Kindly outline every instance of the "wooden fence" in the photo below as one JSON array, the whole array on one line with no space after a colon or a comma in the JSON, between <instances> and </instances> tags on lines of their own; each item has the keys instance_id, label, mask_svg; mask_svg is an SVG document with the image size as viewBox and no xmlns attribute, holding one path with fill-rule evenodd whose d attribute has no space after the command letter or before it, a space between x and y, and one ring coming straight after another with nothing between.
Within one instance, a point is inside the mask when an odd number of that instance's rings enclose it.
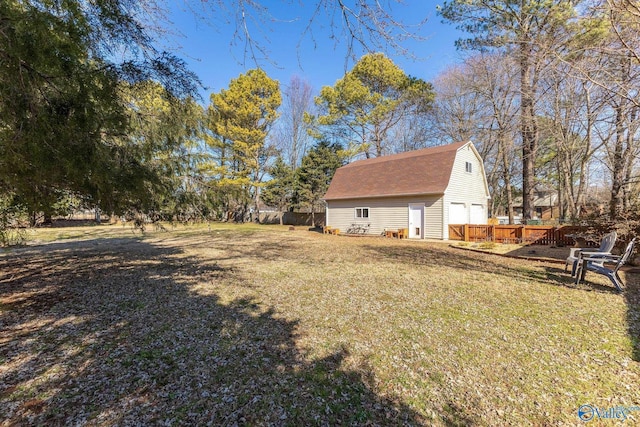
<instances>
[{"instance_id":1,"label":"wooden fence","mask_svg":"<svg viewBox=\"0 0 640 427\"><path fill-rule=\"evenodd\" d=\"M580 234L586 232L586 227L574 226L561 226L557 227L553 226L535 225L501 225L449 224L449 239L454 240L474 242L523 243L545 245L549 245L570 246L576 244L576 239L572 234ZM587 239L580 242L581 246L598 246L598 240L591 241Z\"/></svg>"},{"instance_id":2,"label":"wooden fence","mask_svg":"<svg viewBox=\"0 0 640 427\"><path fill-rule=\"evenodd\" d=\"M283 218L283 225L306 226L322 226L325 222L325 212L317 212L313 215L315 220L315 224L312 224L312 213L290 212L285 212ZM279 214L276 212L260 212L260 222L264 224L279 224Z\"/></svg>"}]
</instances>

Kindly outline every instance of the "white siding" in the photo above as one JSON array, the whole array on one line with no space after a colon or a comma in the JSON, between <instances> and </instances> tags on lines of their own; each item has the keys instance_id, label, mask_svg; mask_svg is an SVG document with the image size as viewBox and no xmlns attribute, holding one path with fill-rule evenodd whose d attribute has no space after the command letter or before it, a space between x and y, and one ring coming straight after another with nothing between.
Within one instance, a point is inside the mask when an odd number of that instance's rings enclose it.
<instances>
[{"instance_id":1,"label":"white siding","mask_svg":"<svg viewBox=\"0 0 640 427\"><path fill-rule=\"evenodd\" d=\"M425 201L425 238L443 239L444 237L442 232L443 212L443 198L439 196L437 197L430 198Z\"/></svg>"},{"instance_id":2,"label":"white siding","mask_svg":"<svg viewBox=\"0 0 640 427\"><path fill-rule=\"evenodd\" d=\"M376 198L349 200L335 200L327 202L327 225L340 229L341 233L345 233L353 224L370 225L368 234L379 235L386 229L393 229L408 228L409 214L409 203L425 203L425 237L432 238L442 238L442 201L440 196L422 196L420 197L408 197ZM369 219L355 219L355 207L369 207Z\"/></svg>"},{"instance_id":3,"label":"white siding","mask_svg":"<svg viewBox=\"0 0 640 427\"><path fill-rule=\"evenodd\" d=\"M477 212L480 208L474 207L475 212L474 219L483 220L482 224L487 222L488 202L488 193L485 184L482 166L479 159L469 144L459 150L454 163L449 184L444 197L443 203L445 223L443 225L443 230L444 238L448 238L448 229L449 209L451 203L464 203L467 214L465 218L470 218L470 213L473 205L482 205L482 213ZM466 162L471 163L472 169L471 173L466 171Z\"/></svg>"}]
</instances>

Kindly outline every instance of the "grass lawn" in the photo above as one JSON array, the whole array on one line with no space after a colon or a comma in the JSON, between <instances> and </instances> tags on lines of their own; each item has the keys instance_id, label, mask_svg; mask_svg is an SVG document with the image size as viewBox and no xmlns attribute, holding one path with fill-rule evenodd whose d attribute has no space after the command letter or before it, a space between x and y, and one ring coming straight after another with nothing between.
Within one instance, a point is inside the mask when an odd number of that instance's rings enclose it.
<instances>
[{"instance_id":1,"label":"grass lawn","mask_svg":"<svg viewBox=\"0 0 640 427\"><path fill-rule=\"evenodd\" d=\"M182 425L579 425L578 408L586 404L599 408L639 406L628 414L630 424L640 423L640 279L637 274L626 274L628 289L622 296L598 276L588 274L586 283L576 287L559 264L507 258L457 249L445 243L334 236L276 226L211 225L140 234L119 226L40 230L31 237L42 244L0 251L0 425Z\"/></svg>"}]
</instances>

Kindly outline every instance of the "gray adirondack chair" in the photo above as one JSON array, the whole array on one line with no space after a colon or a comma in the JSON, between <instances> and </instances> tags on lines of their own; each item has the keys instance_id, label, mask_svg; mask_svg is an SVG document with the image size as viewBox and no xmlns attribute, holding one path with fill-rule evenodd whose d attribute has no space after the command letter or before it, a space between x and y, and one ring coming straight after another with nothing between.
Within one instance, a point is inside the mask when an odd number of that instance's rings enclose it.
<instances>
[{"instance_id":1,"label":"gray adirondack chair","mask_svg":"<svg viewBox=\"0 0 640 427\"><path fill-rule=\"evenodd\" d=\"M576 275L576 284L585 279L586 272L589 271L606 276L617 289L621 293L624 289L625 285L618 273L621 267L630 260L636 241L635 237L627 246L624 253L619 256L608 254L598 254L582 252L579 257ZM604 264L614 265L612 267L608 267Z\"/></svg>"},{"instance_id":2,"label":"gray adirondack chair","mask_svg":"<svg viewBox=\"0 0 640 427\"><path fill-rule=\"evenodd\" d=\"M610 254L615 244L617 237L617 233L613 231L603 236L600 247L596 249L592 248L570 248L570 255L566 258L565 267L566 272L569 264L573 265L572 266L571 276L574 277L576 276L577 266L580 255L580 253L585 252L592 254Z\"/></svg>"}]
</instances>

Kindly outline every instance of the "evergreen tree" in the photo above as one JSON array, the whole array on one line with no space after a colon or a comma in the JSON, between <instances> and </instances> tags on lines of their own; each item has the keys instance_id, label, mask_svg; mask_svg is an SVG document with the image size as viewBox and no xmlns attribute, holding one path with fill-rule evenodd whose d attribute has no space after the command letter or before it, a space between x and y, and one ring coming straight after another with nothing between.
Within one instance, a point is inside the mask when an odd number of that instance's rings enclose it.
<instances>
[{"instance_id":1,"label":"evergreen tree","mask_svg":"<svg viewBox=\"0 0 640 427\"><path fill-rule=\"evenodd\" d=\"M129 172L122 169L131 165L142 166L143 159L137 158L122 141L128 130L127 111L120 92L121 81L135 82L153 78L178 95L195 91L198 79L185 70L182 62L174 56L156 50L153 45L153 38L143 23L137 20L137 14L146 3L111 0L49 2L8 0L0 3L0 99L0 187L4 192L14 194L16 203L33 213L42 212L48 217L56 200L69 192L81 194L97 205L129 186ZM115 55L115 51L132 53Z\"/></svg>"},{"instance_id":2,"label":"evergreen tree","mask_svg":"<svg viewBox=\"0 0 640 427\"><path fill-rule=\"evenodd\" d=\"M393 151L392 143L388 139L391 130L403 119L411 115L426 112L433 101L434 95L431 85L424 81L407 75L384 54L376 53L364 55L350 71L332 87L328 86L323 87L315 103L325 112L317 118L317 123L320 127L318 136L326 137L330 135L349 141L356 141L354 152L363 152L368 158L372 155L379 156Z\"/></svg>"},{"instance_id":3,"label":"evergreen tree","mask_svg":"<svg viewBox=\"0 0 640 427\"><path fill-rule=\"evenodd\" d=\"M296 199L299 207L308 208L312 214L312 222L315 226L315 211L322 206L322 198L327 190L336 170L344 164L344 153L340 144L330 143L325 140L322 140L303 157L301 166L296 172Z\"/></svg>"},{"instance_id":4,"label":"evergreen tree","mask_svg":"<svg viewBox=\"0 0 640 427\"><path fill-rule=\"evenodd\" d=\"M294 171L291 167L287 165L282 156L278 156L274 164L269 171L272 179L265 184L260 196L262 201L266 204L278 208L280 225L283 225L283 213L291 203L293 195Z\"/></svg>"},{"instance_id":5,"label":"evergreen tree","mask_svg":"<svg viewBox=\"0 0 640 427\"><path fill-rule=\"evenodd\" d=\"M212 175L218 188L232 197L226 200L227 205L226 210L236 210L241 220L245 220L249 205L252 201L256 210L258 206L259 187L265 170L266 160L272 152L265 145L265 140L271 126L278 116L277 109L282 101L278 82L269 78L265 72L259 69L253 69L231 81L229 88L211 96L211 103L209 107L209 128L212 133L208 141L210 146L215 153L217 164L212 165Z\"/></svg>"},{"instance_id":6,"label":"evergreen tree","mask_svg":"<svg viewBox=\"0 0 640 427\"><path fill-rule=\"evenodd\" d=\"M129 191L110 201L119 205L117 211L127 210L131 212L145 213L155 218L171 219L182 215L187 211L192 211L189 216L193 216L198 204L192 179L203 156L189 150L200 141L205 112L192 98L180 99L173 96L157 82L148 81L122 87L123 97L128 107L130 129L127 136L121 140L121 144L126 145L128 152L133 153L133 158L141 161L122 165L121 173L128 174L128 187Z\"/></svg>"}]
</instances>

